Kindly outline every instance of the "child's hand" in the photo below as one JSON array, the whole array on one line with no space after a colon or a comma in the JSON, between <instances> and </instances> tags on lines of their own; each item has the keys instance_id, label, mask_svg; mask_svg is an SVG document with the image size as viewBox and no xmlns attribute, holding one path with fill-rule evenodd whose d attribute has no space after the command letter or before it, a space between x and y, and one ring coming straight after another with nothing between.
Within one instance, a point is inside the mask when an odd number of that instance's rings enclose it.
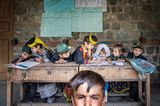
<instances>
[{"instance_id":1,"label":"child's hand","mask_svg":"<svg viewBox=\"0 0 160 106\"><path fill-rule=\"evenodd\" d=\"M116 61L121 62L125 62L125 60L123 59L119 59Z\"/></svg>"},{"instance_id":2,"label":"child's hand","mask_svg":"<svg viewBox=\"0 0 160 106\"><path fill-rule=\"evenodd\" d=\"M67 63L67 61L63 59L58 59L60 60L55 62L57 63Z\"/></svg>"},{"instance_id":3,"label":"child's hand","mask_svg":"<svg viewBox=\"0 0 160 106\"><path fill-rule=\"evenodd\" d=\"M35 58L36 62L42 63L43 61L44 63L44 59L42 58Z\"/></svg>"}]
</instances>

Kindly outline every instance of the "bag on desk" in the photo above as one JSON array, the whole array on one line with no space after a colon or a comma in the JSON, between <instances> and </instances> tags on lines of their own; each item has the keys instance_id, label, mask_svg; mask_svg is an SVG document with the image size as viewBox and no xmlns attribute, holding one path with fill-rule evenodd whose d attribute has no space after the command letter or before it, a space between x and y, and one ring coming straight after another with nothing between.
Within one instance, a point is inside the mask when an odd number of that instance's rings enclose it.
<instances>
[{"instance_id":1,"label":"bag on desk","mask_svg":"<svg viewBox=\"0 0 160 106\"><path fill-rule=\"evenodd\" d=\"M155 71L156 71L156 66L145 60L141 59L134 59L130 60L130 62L133 68L139 73L140 77L146 73L152 74L151 73Z\"/></svg>"}]
</instances>

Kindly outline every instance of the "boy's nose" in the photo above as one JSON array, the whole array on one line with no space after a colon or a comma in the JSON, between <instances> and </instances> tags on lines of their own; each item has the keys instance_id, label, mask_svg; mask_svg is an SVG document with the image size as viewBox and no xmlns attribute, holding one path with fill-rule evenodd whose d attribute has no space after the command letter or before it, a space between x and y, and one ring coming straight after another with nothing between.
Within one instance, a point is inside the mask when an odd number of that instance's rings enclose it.
<instances>
[{"instance_id":1,"label":"boy's nose","mask_svg":"<svg viewBox=\"0 0 160 106\"><path fill-rule=\"evenodd\" d=\"M85 106L91 106L90 99L88 98L86 98L86 99L85 103L86 101Z\"/></svg>"}]
</instances>

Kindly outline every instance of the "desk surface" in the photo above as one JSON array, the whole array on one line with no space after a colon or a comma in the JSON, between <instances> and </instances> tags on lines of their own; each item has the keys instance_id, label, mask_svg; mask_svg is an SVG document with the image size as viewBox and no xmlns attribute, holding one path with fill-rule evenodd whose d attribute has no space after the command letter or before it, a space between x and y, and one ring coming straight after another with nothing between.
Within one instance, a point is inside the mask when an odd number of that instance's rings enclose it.
<instances>
[{"instance_id":1,"label":"desk surface","mask_svg":"<svg viewBox=\"0 0 160 106\"><path fill-rule=\"evenodd\" d=\"M82 64L80 65L72 62L70 63L62 64L58 64L46 63L40 64L29 69L25 71L18 69L14 69L11 76L10 74L10 77L11 81L15 82L19 81L28 82L68 82L74 75L80 71L89 70L95 71L96 72L102 75L105 79L105 80L114 81L130 81L139 80L139 78L136 71L129 65L131 64L126 63L125 62L123 66L112 65L108 65L98 66L92 65L94 66L88 66L84 64Z\"/></svg>"},{"instance_id":2,"label":"desk surface","mask_svg":"<svg viewBox=\"0 0 160 106\"><path fill-rule=\"evenodd\" d=\"M105 79L105 80L112 81L138 81L139 79L137 72L127 63L124 64L124 66L109 65L105 66L87 66L83 64L79 65L74 63L58 64L46 63L48 64L44 63L33 67L25 71L23 71L19 69L13 69L12 73L9 74L9 79L7 82L7 106L11 106L11 104L12 98L11 100L12 94L12 82L67 82L76 74L80 71L89 70L95 71L96 72L102 75ZM144 79L146 81L146 85L145 89L146 93L146 106L150 106L150 76L148 73ZM139 87L139 97L143 98L142 97L142 82ZM141 82L140 80L139 83Z\"/></svg>"}]
</instances>

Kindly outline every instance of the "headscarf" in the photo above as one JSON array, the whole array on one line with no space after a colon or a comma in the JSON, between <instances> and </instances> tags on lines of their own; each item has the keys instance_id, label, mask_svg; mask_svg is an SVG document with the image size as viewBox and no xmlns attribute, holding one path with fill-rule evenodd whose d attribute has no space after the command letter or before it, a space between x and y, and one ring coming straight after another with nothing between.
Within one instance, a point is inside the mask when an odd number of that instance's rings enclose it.
<instances>
[{"instance_id":1,"label":"headscarf","mask_svg":"<svg viewBox=\"0 0 160 106\"><path fill-rule=\"evenodd\" d=\"M97 48L95 53L92 55L97 56L98 56L101 50L104 48L104 49L106 53L105 57L111 56L110 55L111 53L109 47L105 44L99 44Z\"/></svg>"}]
</instances>

